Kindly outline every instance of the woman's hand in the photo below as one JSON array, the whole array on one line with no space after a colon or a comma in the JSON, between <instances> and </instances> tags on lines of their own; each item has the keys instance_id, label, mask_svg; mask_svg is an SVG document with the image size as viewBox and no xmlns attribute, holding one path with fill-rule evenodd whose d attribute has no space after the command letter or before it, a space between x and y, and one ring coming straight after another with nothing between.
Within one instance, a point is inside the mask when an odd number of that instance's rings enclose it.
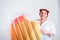
<instances>
[{"instance_id":1,"label":"woman's hand","mask_svg":"<svg viewBox=\"0 0 60 40\"><path fill-rule=\"evenodd\" d=\"M42 28L41 30L42 34L48 35L50 37L52 35L54 35L52 32L43 30Z\"/></svg>"}]
</instances>

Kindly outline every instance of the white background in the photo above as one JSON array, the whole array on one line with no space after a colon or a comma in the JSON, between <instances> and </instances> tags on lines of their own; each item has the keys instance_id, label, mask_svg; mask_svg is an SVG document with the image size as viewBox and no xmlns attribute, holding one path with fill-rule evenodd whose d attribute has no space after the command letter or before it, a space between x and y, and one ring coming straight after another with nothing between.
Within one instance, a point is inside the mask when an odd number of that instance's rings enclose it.
<instances>
[{"instance_id":1,"label":"white background","mask_svg":"<svg viewBox=\"0 0 60 40\"><path fill-rule=\"evenodd\" d=\"M54 22L55 24L56 29L57 33L55 38L53 39L56 40L60 40L59 36L60 37L59 35L60 33L59 29L60 31L59 18L59 0L0 0L0 40L10 40L9 28L10 24L13 20L14 19L22 14L24 14L24 13L30 16L28 16L30 20L31 19L35 19L39 18L39 14L38 16L39 10L41 8L45 8L49 10L50 11L48 19Z\"/></svg>"}]
</instances>

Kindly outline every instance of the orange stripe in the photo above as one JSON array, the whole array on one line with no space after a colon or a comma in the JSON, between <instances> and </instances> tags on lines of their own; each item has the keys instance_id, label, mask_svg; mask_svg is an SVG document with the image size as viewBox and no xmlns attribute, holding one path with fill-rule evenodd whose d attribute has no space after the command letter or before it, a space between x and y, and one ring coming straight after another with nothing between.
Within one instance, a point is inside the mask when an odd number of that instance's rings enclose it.
<instances>
[{"instance_id":1,"label":"orange stripe","mask_svg":"<svg viewBox=\"0 0 60 40\"><path fill-rule=\"evenodd\" d=\"M32 21L31 23L35 33L37 40L41 40L41 37L40 26L36 21Z\"/></svg>"},{"instance_id":2,"label":"orange stripe","mask_svg":"<svg viewBox=\"0 0 60 40\"><path fill-rule=\"evenodd\" d=\"M29 35L28 37L28 33L26 29L26 26L25 26L23 17L21 16L19 19L20 26L23 38L25 39L23 40L30 40Z\"/></svg>"},{"instance_id":3,"label":"orange stripe","mask_svg":"<svg viewBox=\"0 0 60 40\"><path fill-rule=\"evenodd\" d=\"M11 30L11 40L17 40L17 38L14 28L13 24L12 23L10 28L11 28L10 32Z\"/></svg>"},{"instance_id":4,"label":"orange stripe","mask_svg":"<svg viewBox=\"0 0 60 40\"><path fill-rule=\"evenodd\" d=\"M26 19L24 19L24 22L28 32L30 39L31 40L37 40L34 32L30 21Z\"/></svg>"},{"instance_id":5,"label":"orange stripe","mask_svg":"<svg viewBox=\"0 0 60 40\"><path fill-rule=\"evenodd\" d=\"M18 40L23 40L23 39L20 28L18 23L18 19L15 19L14 23L16 30L18 38Z\"/></svg>"}]
</instances>

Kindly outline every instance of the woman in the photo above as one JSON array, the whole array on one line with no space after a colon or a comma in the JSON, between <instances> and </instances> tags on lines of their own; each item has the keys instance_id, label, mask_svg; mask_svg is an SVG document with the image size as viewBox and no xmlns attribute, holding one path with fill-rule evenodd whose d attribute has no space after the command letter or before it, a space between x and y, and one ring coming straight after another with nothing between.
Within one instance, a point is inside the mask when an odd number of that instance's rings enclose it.
<instances>
[{"instance_id":1,"label":"woman","mask_svg":"<svg viewBox=\"0 0 60 40\"><path fill-rule=\"evenodd\" d=\"M56 31L54 23L48 20L48 15L49 11L46 9L40 9L39 11L40 21L39 19L41 28L42 36L42 40L51 40L52 36L54 36L56 33Z\"/></svg>"}]
</instances>

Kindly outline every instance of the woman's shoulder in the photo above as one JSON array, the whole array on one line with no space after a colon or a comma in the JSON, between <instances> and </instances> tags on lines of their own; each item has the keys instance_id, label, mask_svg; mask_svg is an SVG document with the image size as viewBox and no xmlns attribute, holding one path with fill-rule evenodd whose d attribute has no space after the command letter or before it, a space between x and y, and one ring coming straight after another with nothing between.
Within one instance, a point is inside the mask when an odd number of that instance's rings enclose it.
<instances>
[{"instance_id":1,"label":"woman's shoulder","mask_svg":"<svg viewBox=\"0 0 60 40\"><path fill-rule=\"evenodd\" d=\"M47 23L55 25L53 24L55 23L49 20L47 20Z\"/></svg>"}]
</instances>

